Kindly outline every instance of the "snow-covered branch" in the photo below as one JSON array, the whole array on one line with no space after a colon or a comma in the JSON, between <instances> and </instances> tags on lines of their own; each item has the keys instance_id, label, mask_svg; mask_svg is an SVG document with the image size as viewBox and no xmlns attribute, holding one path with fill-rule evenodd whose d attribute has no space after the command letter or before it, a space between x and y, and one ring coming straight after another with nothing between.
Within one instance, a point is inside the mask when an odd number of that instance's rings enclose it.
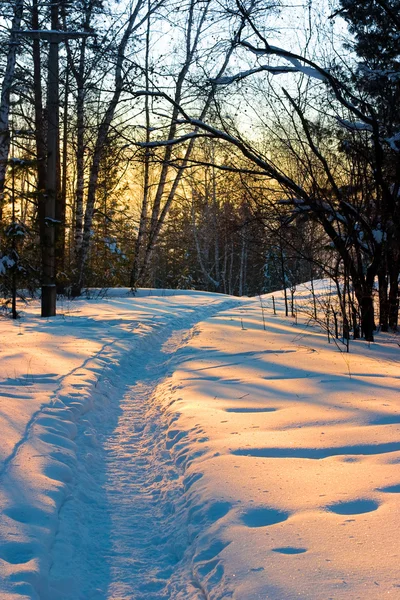
<instances>
[{"instance_id":1,"label":"snow-covered branch","mask_svg":"<svg viewBox=\"0 0 400 600\"><path fill-rule=\"evenodd\" d=\"M274 55L285 59L293 65L295 71L320 80L324 82L330 86L338 101L352 113L361 121L372 126L377 125L376 120L373 115L372 107L368 107L370 111L370 115L366 114L356 106L358 100L347 87L333 76L330 72L313 61L305 57L275 46L270 45L266 42L264 48L257 47L246 41L241 41L240 45L244 47L257 56L261 56Z\"/></svg>"},{"instance_id":2,"label":"snow-covered branch","mask_svg":"<svg viewBox=\"0 0 400 600\"><path fill-rule=\"evenodd\" d=\"M184 142L191 139L209 137L213 137L210 135L193 132L181 136L177 138L173 139L163 140L159 140L148 142L137 142L136 145L142 148L153 148L169 146L176 145Z\"/></svg>"},{"instance_id":3,"label":"snow-covered branch","mask_svg":"<svg viewBox=\"0 0 400 600\"><path fill-rule=\"evenodd\" d=\"M256 73L268 71L272 74L281 74L291 72L297 72L298 69L291 67L277 67L266 65L261 65L259 67L240 72L231 76L226 76L210 80L210 82L216 85L228 85L232 83L246 78Z\"/></svg>"},{"instance_id":4,"label":"snow-covered branch","mask_svg":"<svg viewBox=\"0 0 400 600\"><path fill-rule=\"evenodd\" d=\"M273 179L285 188L290 190L301 197L308 197L307 193L297 184L290 178L286 176L274 166L244 142L238 138L200 119L191 117L181 105L164 92L147 92L142 89L134 93L134 96L142 96L147 93L152 96L162 98L172 104L182 116L187 124L206 132L211 137L217 138L227 142L238 148L245 157L261 168L265 175ZM163 145L171 145L177 143L175 138L172 140L164 140ZM197 136L197 131L192 133ZM161 141L157 144L161 145Z\"/></svg>"},{"instance_id":5,"label":"snow-covered branch","mask_svg":"<svg viewBox=\"0 0 400 600\"><path fill-rule=\"evenodd\" d=\"M384 140L388 143L392 150L399 152L400 148L400 132L397 132L397 133L390 137Z\"/></svg>"},{"instance_id":6,"label":"snow-covered branch","mask_svg":"<svg viewBox=\"0 0 400 600\"><path fill-rule=\"evenodd\" d=\"M337 117L336 118L336 119L341 126L346 129L350 131L367 131L371 132L373 131L373 127L369 124L362 121L360 122L355 122Z\"/></svg>"}]
</instances>

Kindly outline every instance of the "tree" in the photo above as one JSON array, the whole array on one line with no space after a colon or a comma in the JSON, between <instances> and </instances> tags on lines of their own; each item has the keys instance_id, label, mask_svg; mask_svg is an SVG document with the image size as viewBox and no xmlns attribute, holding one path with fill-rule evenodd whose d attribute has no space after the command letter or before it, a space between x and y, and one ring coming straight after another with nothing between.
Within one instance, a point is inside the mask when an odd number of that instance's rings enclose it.
<instances>
[{"instance_id":1,"label":"tree","mask_svg":"<svg viewBox=\"0 0 400 600\"><path fill-rule=\"evenodd\" d=\"M341 0L340 16L345 19L354 38L349 44L356 54L358 61L357 70L352 78L352 82L374 108L379 126L379 136L375 134L375 161L373 158L375 185L375 202L379 215L377 234L383 238L382 261L379 269L380 321L382 329L387 331L388 327L396 329L398 324L399 300L400 248L400 132L400 118L398 110L400 99L400 2L396 0L385 0L361 2L357 0ZM388 294L388 283L390 287Z\"/></svg>"},{"instance_id":2,"label":"tree","mask_svg":"<svg viewBox=\"0 0 400 600\"><path fill-rule=\"evenodd\" d=\"M13 13L10 32L7 42L8 48L5 69L1 88L0 109L0 223L2 218L4 199L4 192L10 145L9 119L10 115L10 100L14 79L17 55L18 50L20 46L20 39L18 35L21 25L23 14L23 0L16 0L10 4Z\"/></svg>"},{"instance_id":3,"label":"tree","mask_svg":"<svg viewBox=\"0 0 400 600\"><path fill-rule=\"evenodd\" d=\"M220 118L221 126L217 127L192 116L181 106L177 107L185 123L193 127L193 136L198 129L237 147L247 159L253 162L262 174L276 183L296 212L301 212L320 223L343 262L345 269L349 272L361 312L362 329L366 340L373 341L374 315L372 292L375 278L382 260L383 240L376 232L379 228L376 210L363 215L365 193L359 194L359 182L349 181L347 187L340 171L330 163L331 155L320 149L320 127L305 111L314 108L299 87L297 97L283 89L283 109L289 117L296 140L295 144L290 142L286 145L301 166L300 173L278 164L273 157L260 151L255 144L246 140L237 132L229 132L229 122ZM332 121L345 127L362 138L363 146L373 149L371 170L384 214L390 209L393 197L383 176L379 120L372 104L359 96L347 83L316 62L303 55L271 45L253 18L250 10L239 4L239 11L247 23L254 40L248 37L238 44L256 57L266 59L265 63L249 70L214 80L214 84L227 86L261 72L271 75L284 74L297 74L320 81L327 91L325 101L332 111ZM176 102L165 94L160 94L175 106ZM276 65L271 63L270 58L277 58L280 62Z\"/></svg>"},{"instance_id":4,"label":"tree","mask_svg":"<svg viewBox=\"0 0 400 600\"><path fill-rule=\"evenodd\" d=\"M33 39L34 91L35 130L37 157L38 211L42 262L41 285L41 311L42 317L50 317L56 315L56 229L59 224L59 237L64 228L64 223L58 219L65 217L63 207L60 208L60 189L59 173L60 159L59 116L59 43L68 38L85 36L87 33L69 32L63 32L59 30L59 3L50 3L48 6L50 14L50 30L40 29L38 5L37 0L34 0L32 8L32 29L18 29L18 36ZM49 44L47 67L47 95L46 108L47 118L45 123L43 111L40 40L46 40Z\"/></svg>"},{"instance_id":5,"label":"tree","mask_svg":"<svg viewBox=\"0 0 400 600\"><path fill-rule=\"evenodd\" d=\"M150 14L157 10L162 5L163 0L153 2L146 7L145 0L138 0L131 8L121 37L115 49L115 66L113 76L113 90L100 121L92 153L89 172L85 212L82 237L78 233L79 223L77 227L77 239L82 241L75 250L77 258L77 272L74 279L73 290L73 295L79 295L84 284L87 261L89 253L90 242L100 168L111 126L122 94L126 83L127 75L132 69L132 64L126 68L126 52L134 34L139 30ZM146 12L143 16L142 9Z\"/></svg>"},{"instance_id":6,"label":"tree","mask_svg":"<svg viewBox=\"0 0 400 600\"><path fill-rule=\"evenodd\" d=\"M218 48L213 35L221 20L221 16L212 16L213 26L210 34L210 21L206 20L212 11L212 3L199 3L194 0L190 0L185 22L183 26L182 57L179 70L172 75L175 83L170 85L171 91L170 115L164 126L167 130L167 142L150 141L150 124L148 98L164 97L157 90L164 88L146 75L145 90L138 92L133 88L132 93L134 98L145 96L146 127L146 140L140 144L145 150L144 190L134 258L131 275L130 285L134 290L145 277L161 231L195 147L196 134L187 136L183 153L174 153L175 137L179 129L179 106L186 101L185 97L188 93L195 96L194 104L199 112L199 117L202 121L211 111L215 96L216 86L210 82L209 70L206 79L197 72L202 55L208 60L217 79L223 76L228 66L243 26L243 18L234 16L233 37L224 45L222 53L218 51L218 62L215 68L210 52L216 55ZM150 151L158 147L162 149L162 154L156 158L161 166L157 181L154 185L155 191L152 198L149 190L148 175ZM149 54L146 50L147 74L149 69ZM211 38L211 48L206 48L207 38ZM206 93L199 94L197 89L205 89ZM201 71L207 70L203 62Z\"/></svg>"}]
</instances>

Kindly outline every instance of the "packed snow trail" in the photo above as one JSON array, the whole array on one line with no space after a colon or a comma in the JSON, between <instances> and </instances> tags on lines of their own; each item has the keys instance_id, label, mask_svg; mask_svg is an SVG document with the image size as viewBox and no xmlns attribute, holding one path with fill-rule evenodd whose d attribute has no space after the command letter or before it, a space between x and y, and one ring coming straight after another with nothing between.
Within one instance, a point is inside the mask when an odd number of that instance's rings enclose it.
<instances>
[{"instance_id":1,"label":"packed snow trail","mask_svg":"<svg viewBox=\"0 0 400 600\"><path fill-rule=\"evenodd\" d=\"M160 600L180 596L194 600L205 598L192 578L191 569L179 569L179 580L170 578L188 545L185 521L184 493L181 470L173 461L168 448L177 440L168 439L169 422L162 412L160 399L153 397L158 384L170 374L173 366L179 362L179 350L192 335L190 327L203 318L232 304L231 300L215 306L208 302L192 311L188 306L181 316L169 320L166 326L154 329L138 342L137 349L107 374L109 389L110 405L89 413L79 425L77 439L79 474L75 487L60 512L60 525L52 553L52 566L50 571L49 600ZM201 440L201 432L194 427L188 434L192 442Z\"/></svg>"}]
</instances>

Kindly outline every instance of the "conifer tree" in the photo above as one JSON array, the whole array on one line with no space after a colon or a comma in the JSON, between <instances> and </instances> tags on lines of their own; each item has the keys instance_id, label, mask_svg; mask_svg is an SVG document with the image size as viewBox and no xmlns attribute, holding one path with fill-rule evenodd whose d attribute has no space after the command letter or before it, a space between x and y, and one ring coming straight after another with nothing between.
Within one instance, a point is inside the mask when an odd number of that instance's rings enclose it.
<instances>
[{"instance_id":1,"label":"conifer tree","mask_svg":"<svg viewBox=\"0 0 400 600\"><path fill-rule=\"evenodd\" d=\"M357 72L354 76L354 83L359 89L360 93L374 109L379 125L379 139L374 139L374 146L371 151L376 193L375 201L375 209L379 214L379 228L376 235L383 236L383 252L379 271L380 305L380 323L383 330L390 328L396 329L398 324L399 295L398 284L400 268L400 114L398 109L400 102L400 0L341 0L341 16L347 21L349 29L355 40L351 45L358 58Z\"/></svg>"}]
</instances>

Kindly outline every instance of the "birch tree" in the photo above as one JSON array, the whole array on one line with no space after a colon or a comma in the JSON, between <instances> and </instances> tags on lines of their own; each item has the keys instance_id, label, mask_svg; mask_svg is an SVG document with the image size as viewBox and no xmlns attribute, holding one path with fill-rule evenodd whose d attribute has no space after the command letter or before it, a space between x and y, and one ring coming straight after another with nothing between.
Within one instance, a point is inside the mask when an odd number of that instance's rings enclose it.
<instances>
[{"instance_id":1,"label":"birch tree","mask_svg":"<svg viewBox=\"0 0 400 600\"><path fill-rule=\"evenodd\" d=\"M105 109L98 128L91 158L88 179L86 202L82 235L80 237L79 226L76 227L78 244L76 249L77 263L77 271L74 278L73 295L79 295L85 280L85 272L88 258L98 182L102 157L112 123L126 83L128 73L132 67L132 63L128 64L126 60L126 54L132 38L140 29L147 18L147 14L142 12L146 7L146 0L138 0L131 8L120 39L115 50L115 63L112 81L112 92ZM154 2L150 5L149 12L155 12L162 4L163 0Z\"/></svg>"},{"instance_id":2,"label":"birch tree","mask_svg":"<svg viewBox=\"0 0 400 600\"><path fill-rule=\"evenodd\" d=\"M193 88L193 81L199 76L191 72L192 67L198 62L201 45L206 43L201 36L211 27L208 18L212 9L211 2L199 3L195 0L189 0L186 22L184 26L184 34L182 66L174 78L176 82L171 95L171 110L166 138L169 143L160 144L150 140L150 119L146 120L146 139L142 145L148 154L150 148L163 147L163 152L157 158L161 166L151 207L149 190L145 188L141 209L136 246L130 281L131 288L135 289L145 277L161 231L195 147L196 132L190 136L182 153L177 155L173 153L174 140L179 130L180 105L184 99L188 84ZM240 18L236 22L233 38L227 43L225 53L218 53L219 65L214 73L217 79L222 77L228 66L239 37L244 20ZM215 85L206 80L206 94L200 97L201 106L199 117L202 121L209 112L215 96ZM145 93L138 93L133 89L133 96L157 97L159 86L150 83L147 78ZM146 116L148 113L148 104L146 104Z\"/></svg>"}]
</instances>

